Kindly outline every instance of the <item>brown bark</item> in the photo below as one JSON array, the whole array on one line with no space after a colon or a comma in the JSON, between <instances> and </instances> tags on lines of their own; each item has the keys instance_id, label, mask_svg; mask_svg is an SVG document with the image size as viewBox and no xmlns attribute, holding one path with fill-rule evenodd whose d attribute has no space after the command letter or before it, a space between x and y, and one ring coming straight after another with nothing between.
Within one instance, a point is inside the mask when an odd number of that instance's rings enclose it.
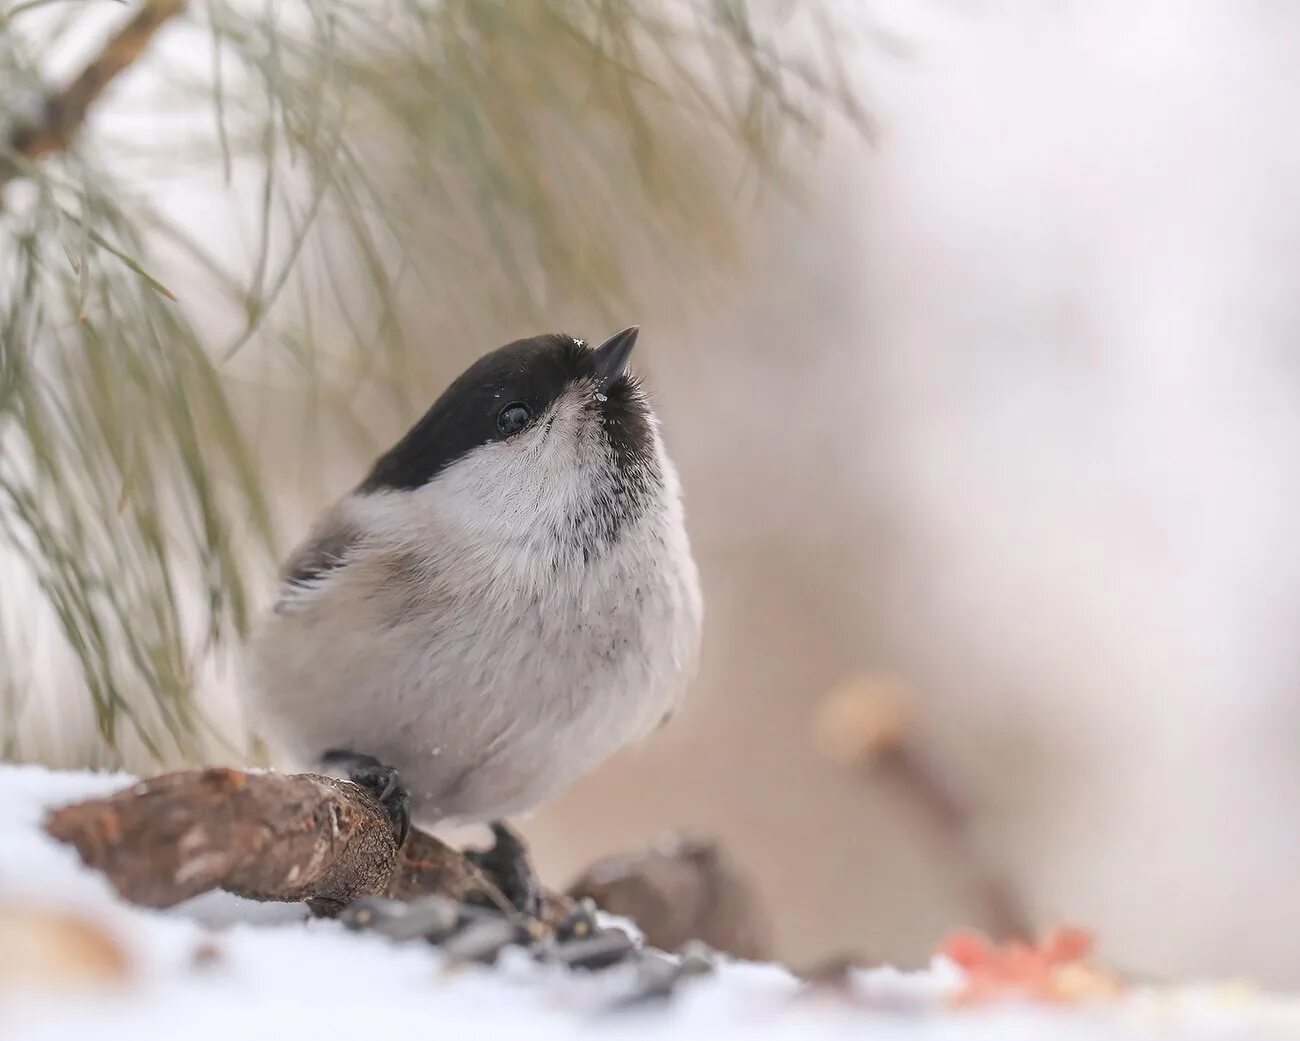
<instances>
[{"instance_id":1,"label":"brown bark","mask_svg":"<svg viewBox=\"0 0 1300 1041\"><path fill-rule=\"evenodd\" d=\"M186 0L146 0L131 19L106 43L102 49L66 87L45 97L40 119L19 126L10 133L9 150L23 159L31 161L67 148L85 120L90 108L109 84L144 52L161 26L185 9ZM18 175L17 167L12 162L0 164L0 185Z\"/></svg>"},{"instance_id":2,"label":"brown bark","mask_svg":"<svg viewBox=\"0 0 1300 1041\"><path fill-rule=\"evenodd\" d=\"M45 820L48 834L75 847L86 864L104 873L123 898L146 907L166 907L218 888L257 900L306 901L322 913L332 913L361 895L385 894L403 899L434 892L459 900L483 883L478 871L459 854L431 836L415 831L399 857L389 816L371 794L353 784L314 774L243 773L226 768L164 774L109 796L56 809Z\"/></svg>"},{"instance_id":3,"label":"brown bark","mask_svg":"<svg viewBox=\"0 0 1300 1041\"><path fill-rule=\"evenodd\" d=\"M373 795L355 784L316 774L246 773L221 767L163 774L107 796L54 809L44 821L48 834L75 847L84 863L104 874L122 898L141 906L165 908L216 889L259 900L308 903L318 913L332 915L360 897L376 895L407 902L435 894L460 904L468 898L509 909L495 881L459 851L415 828L399 854L390 817ZM576 897L592 897L601 908L634 919L652 945L675 950L691 939L742 957L763 958L769 949L768 927L751 887L726 856L712 843L679 840L642 854L605 860L593 866L566 895L543 891L541 919L528 924L542 936L573 912Z\"/></svg>"},{"instance_id":4,"label":"brown bark","mask_svg":"<svg viewBox=\"0 0 1300 1041\"><path fill-rule=\"evenodd\" d=\"M392 899L408 901L433 893L445 895L456 899L484 889L484 881L480 872L459 852L427 833L413 827L382 894Z\"/></svg>"}]
</instances>

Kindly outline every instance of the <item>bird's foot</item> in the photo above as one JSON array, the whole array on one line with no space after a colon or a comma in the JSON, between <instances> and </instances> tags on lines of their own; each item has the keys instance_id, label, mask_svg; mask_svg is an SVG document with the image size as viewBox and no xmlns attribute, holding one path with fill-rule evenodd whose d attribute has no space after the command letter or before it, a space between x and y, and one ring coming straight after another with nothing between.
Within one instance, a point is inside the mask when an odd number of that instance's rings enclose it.
<instances>
[{"instance_id":1,"label":"bird's foot","mask_svg":"<svg viewBox=\"0 0 1300 1041\"><path fill-rule=\"evenodd\" d=\"M541 910L541 887L536 873L531 863L525 843L519 834L502 821L491 822L494 844L486 850L468 851L464 854L467 860L479 868L500 891L517 911L531 918L537 918Z\"/></svg>"},{"instance_id":2,"label":"bird's foot","mask_svg":"<svg viewBox=\"0 0 1300 1041\"><path fill-rule=\"evenodd\" d=\"M388 813L395 830L398 849L405 843L410 830L410 799L408 790L402 785L397 770L372 756L343 749L333 749L322 754L321 763L323 768L339 774L373 794Z\"/></svg>"}]
</instances>

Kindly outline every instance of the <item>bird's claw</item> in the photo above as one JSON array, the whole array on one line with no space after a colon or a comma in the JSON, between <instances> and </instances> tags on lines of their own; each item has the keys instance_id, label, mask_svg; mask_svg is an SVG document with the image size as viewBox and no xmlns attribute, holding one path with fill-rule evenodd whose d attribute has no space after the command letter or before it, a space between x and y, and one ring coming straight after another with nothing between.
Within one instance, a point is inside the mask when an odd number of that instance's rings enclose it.
<instances>
[{"instance_id":1,"label":"bird's claw","mask_svg":"<svg viewBox=\"0 0 1300 1041\"><path fill-rule=\"evenodd\" d=\"M500 891L517 911L530 918L538 917L541 910L541 886L528 854L527 847L519 834L501 820L490 824L494 845L485 850L465 852L466 859L479 868Z\"/></svg>"},{"instance_id":2,"label":"bird's claw","mask_svg":"<svg viewBox=\"0 0 1300 1041\"><path fill-rule=\"evenodd\" d=\"M402 784L397 770L372 756L343 749L330 749L320 758L324 769L338 772L348 780L368 790L386 810L396 832L396 843L399 850L405 843L411 829L409 792Z\"/></svg>"}]
</instances>

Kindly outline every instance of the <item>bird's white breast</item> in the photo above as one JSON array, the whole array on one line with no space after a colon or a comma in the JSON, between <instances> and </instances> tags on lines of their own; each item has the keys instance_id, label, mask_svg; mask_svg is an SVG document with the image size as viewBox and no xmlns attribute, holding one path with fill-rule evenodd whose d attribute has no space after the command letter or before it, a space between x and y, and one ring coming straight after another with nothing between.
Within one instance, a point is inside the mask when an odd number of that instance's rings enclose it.
<instances>
[{"instance_id":1,"label":"bird's white breast","mask_svg":"<svg viewBox=\"0 0 1300 1041\"><path fill-rule=\"evenodd\" d=\"M585 558L556 544L554 524L562 524L569 506L563 481L591 479L573 471L533 486L532 499L499 503L505 514L483 519L481 475L469 466L437 485L415 511L406 500L399 512L380 494L366 501L346 500L336 521L355 525L373 536L361 556L266 624L254 648L258 697L271 735L303 766L334 746L374 755L398 769L411 793L416 820L494 818L526 810L555 794L623 745L652 731L676 707L697 655L701 613L698 579L683 523L676 478L666 458L659 458L665 477L661 498L621 530L613 542Z\"/></svg>"}]
</instances>

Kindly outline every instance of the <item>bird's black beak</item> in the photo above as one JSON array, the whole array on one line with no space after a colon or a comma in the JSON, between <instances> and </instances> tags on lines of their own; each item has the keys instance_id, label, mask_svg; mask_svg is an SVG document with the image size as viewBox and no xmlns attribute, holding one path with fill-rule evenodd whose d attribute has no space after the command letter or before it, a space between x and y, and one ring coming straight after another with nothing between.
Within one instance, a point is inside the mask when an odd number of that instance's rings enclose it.
<instances>
[{"instance_id":1,"label":"bird's black beak","mask_svg":"<svg viewBox=\"0 0 1300 1041\"><path fill-rule=\"evenodd\" d=\"M623 374L626 369L628 359L639 334L639 326L634 325L614 334L594 350L594 376L598 388L603 388Z\"/></svg>"}]
</instances>

